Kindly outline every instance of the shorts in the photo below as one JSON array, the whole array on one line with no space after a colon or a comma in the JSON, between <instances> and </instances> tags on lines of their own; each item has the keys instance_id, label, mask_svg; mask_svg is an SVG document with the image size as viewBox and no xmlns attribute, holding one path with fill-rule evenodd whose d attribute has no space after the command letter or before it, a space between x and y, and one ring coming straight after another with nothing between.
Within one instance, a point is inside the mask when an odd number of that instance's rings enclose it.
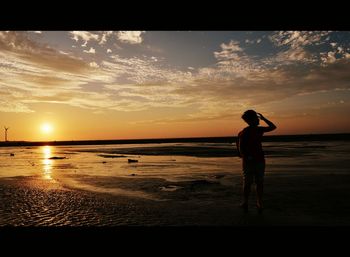
<instances>
[{"instance_id":1,"label":"shorts","mask_svg":"<svg viewBox=\"0 0 350 257\"><path fill-rule=\"evenodd\" d=\"M252 184L255 180L255 183L262 183L264 179L265 167L265 163L261 162L247 162L243 164L243 172L245 184L246 183Z\"/></svg>"}]
</instances>

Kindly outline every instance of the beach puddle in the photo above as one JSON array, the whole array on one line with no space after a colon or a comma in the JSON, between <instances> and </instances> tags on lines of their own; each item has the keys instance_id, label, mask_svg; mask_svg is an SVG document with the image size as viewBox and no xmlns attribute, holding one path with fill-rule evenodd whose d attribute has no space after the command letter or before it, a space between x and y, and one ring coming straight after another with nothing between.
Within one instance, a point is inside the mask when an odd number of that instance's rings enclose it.
<instances>
[{"instance_id":1,"label":"beach puddle","mask_svg":"<svg viewBox=\"0 0 350 257\"><path fill-rule=\"evenodd\" d=\"M160 187L160 189L161 191L172 192L182 188L184 188L180 186L170 185L168 186L164 186Z\"/></svg>"},{"instance_id":2,"label":"beach puddle","mask_svg":"<svg viewBox=\"0 0 350 257\"><path fill-rule=\"evenodd\" d=\"M67 187L72 189L76 189L88 191L98 193L105 193L118 196L134 197L139 198L156 201L164 201L164 199L161 199L151 194L147 193L143 191L135 190L129 190L116 187L107 187L97 186L87 183L81 182L77 180L73 179L64 178L59 181L62 183Z\"/></svg>"},{"instance_id":3,"label":"beach puddle","mask_svg":"<svg viewBox=\"0 0 350 257\"><path fill-rule=\"evenodd\" d=\"M119 155L105 154L98 154L97 156L104 158L124 158L129 157L124 155Z\"/></svg>"}]
</instances>

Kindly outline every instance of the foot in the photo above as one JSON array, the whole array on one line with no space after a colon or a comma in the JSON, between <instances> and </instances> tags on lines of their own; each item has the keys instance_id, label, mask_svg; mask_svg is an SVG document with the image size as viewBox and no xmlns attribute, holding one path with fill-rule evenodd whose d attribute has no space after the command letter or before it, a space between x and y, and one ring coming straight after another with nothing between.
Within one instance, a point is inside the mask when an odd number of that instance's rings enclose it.
<instances>
[{"instance_id":1,"label":"foot","mask_svg":"<svg viewBox=\"0 0 350 257\"><path fill-rule=\"evenodd\" d=\"M262 213L263 209L263 206L261 202L257 202L257 205L256 206L259 213Z\"/></svg>"},{"instance_id":2,"label":"foot","mask_svg":"<svg viewBox=\"0 0 350 257\"><path fill-rule=\"evenodd\" d=\"M248 203L246 202L242 202L240 205L240 206L246 213L248 210Z\"/></svg>"}]
</instances>

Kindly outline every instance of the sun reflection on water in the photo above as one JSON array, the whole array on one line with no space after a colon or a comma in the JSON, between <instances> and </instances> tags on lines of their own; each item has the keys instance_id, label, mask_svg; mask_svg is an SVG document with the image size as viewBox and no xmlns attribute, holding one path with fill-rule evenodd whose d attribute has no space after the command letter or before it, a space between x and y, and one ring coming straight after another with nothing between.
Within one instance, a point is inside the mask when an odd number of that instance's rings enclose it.
<instances>
[{"instance_id":1,"label":"sun reflection on water","mask_svg":"<svg viewBox=\"0 0 350 257\"><path fill-rule=\"evenodd\" d=\"M44 157L43 162L42 160L43 166L43 178L48 180L52 180L52 160L50 159L51 155L51 146L44 146L42 149Z\"/></svg>"}]
</instances>

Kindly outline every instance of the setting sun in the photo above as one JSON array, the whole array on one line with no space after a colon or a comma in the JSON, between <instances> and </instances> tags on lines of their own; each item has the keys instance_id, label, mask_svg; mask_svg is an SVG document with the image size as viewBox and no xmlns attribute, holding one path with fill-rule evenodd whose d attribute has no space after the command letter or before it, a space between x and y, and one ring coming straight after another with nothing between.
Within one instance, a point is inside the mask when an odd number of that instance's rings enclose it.
<instances>
[{"instance_id":1,"label":"setting sun","mask_svg":"<svg viewBox=\"0 0 350 257\"><path fill-rule=\"evenodd\" d=\"M51 133L53 129L52 125L48 123L45 123L41 125L41 131L46 134Z\"/></svg>"}]
</instances>

